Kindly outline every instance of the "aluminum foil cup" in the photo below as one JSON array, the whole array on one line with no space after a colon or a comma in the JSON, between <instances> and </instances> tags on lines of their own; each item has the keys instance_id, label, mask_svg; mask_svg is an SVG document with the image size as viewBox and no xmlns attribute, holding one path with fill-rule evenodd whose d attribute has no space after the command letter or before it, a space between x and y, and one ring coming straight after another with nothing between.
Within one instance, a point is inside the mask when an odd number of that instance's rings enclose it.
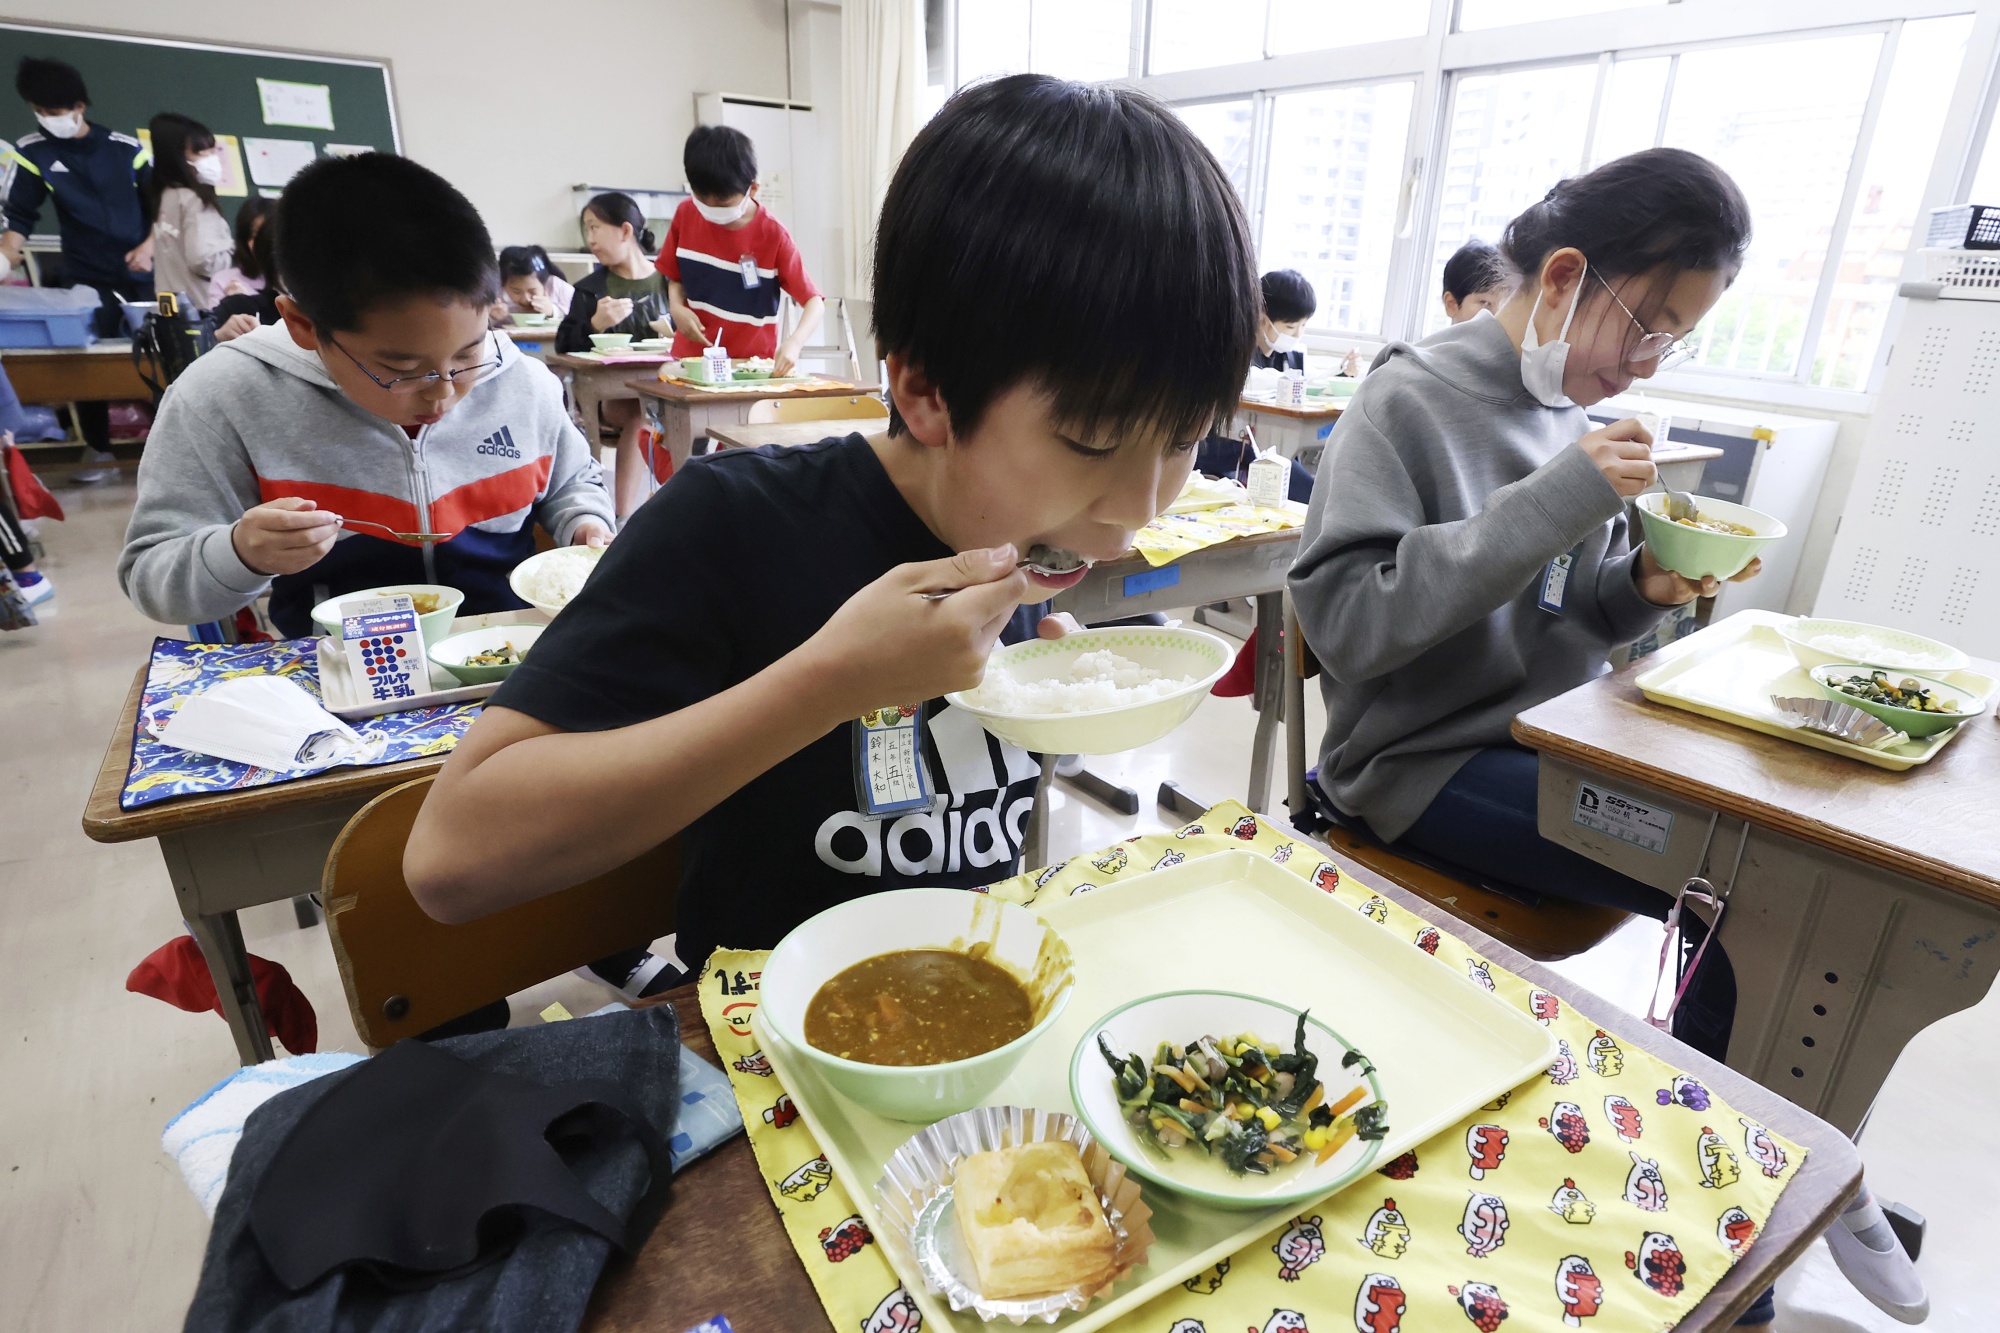
<instances>
[{"instance_id":1,"label":"aluminum foil cup","mask_svg":"<svg viewBox=\"0 0 2000 1333\"><path fill-rule=\"evenodd\" d=\"M1084 1309L1144 1261L1154 1238L1149 1223L1151 1210L1141 1197L1139 1185L1074 1115L1017 1107L982 1107L951 1116L917 1133L889 1158L875 1190L882 1228L879 1240L905 1268L915 1267L931 1293L943 1296L954 1311L971 1310L987 1321L1052 1323L1065 1312ZM1074 1143L1117 1241L1116 1266L1109 1280L1092 1289L1078 1288L1036 1297L989 1301L975 1289L976 1271L955 1224L953 1180L958 1163L971 1154L1046 1140Z\"/></svg>"},{"instance_id":2,"label":"aluminum foil cup","mask_svg":"<svg viewBox=\"0 0 2000 1333\"><path fill-rule=\"evenodd\" d=\"M1771 695L1771 702L1786 723L1800 729L1813 731L1872 749L1884 749L1906 742L1910 737L1860 708L1830 699Z\"/></svg>"}]
</instances>

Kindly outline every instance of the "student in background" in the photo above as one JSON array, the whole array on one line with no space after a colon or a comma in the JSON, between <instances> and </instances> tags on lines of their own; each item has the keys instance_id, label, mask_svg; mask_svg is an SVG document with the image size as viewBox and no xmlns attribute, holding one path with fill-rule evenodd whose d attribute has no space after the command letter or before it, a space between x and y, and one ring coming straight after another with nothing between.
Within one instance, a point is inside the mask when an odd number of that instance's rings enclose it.
<instances>
[{"instance_id":1,"label":"student in background","mask_svg":"<svg viewBox=\"0 0 2000 1333\"><path fill-rule=\"evenodd\" d=\"M262 220L253 223L249 230L248 252L239 254L239 264L248 264L257 276L230 281L228 292L217 301L211 313L216 323L217 342L230 341L262 325L276 324L280 318L278 299L283 293L275 262L277 222L273 211ZM245 210L252 203L270 203L275 207L275 201L245 200Z\"/></svg>"},{"instance_id":2,"label":"student in background","mask_svg":"<svg viewBox=\"0 0 2000 1333\"><path fill-rule=\"evenodd\" d=\"M705 346L723 346L733 358L773 358L775 375L791 374L802 350L820 325L825 305L788 231L759 202L755 149L748 137L732 127L697 126L684 147L684 170L692 197L677 208L656 264L669 281L677 356L697 356ZM781 343L778 337L779 295L782 290L801 308L797 326Z\"/></svg>"},{"instance_id":3,"label":"student in background","mask_svg":"<svg viewBox=\"0 0 2000 1333\"><path fill-rule=\"evenodd\" d=\"M258 195L245 198L238 204L233 227L233 247L230 262L212 275L206 308L215 309L227 296L256 294L264 291L270 272L266 259L260 258L256 243L259 235L277 211L277 200Z\"/></svg>"},{"instance_id":4,"label":"student in background","mask_svg":"<svg viewBox=\"0 0 2000 1333\"><path fill-rule=\"evenodd\" d=\"M1295 270L1273 270L1262 275L1259 285L1262 305L1258 325L1257 349L1252 358L1251 366L1284 371L1305 369L1303 330L1317 307L1316 292L1308 280ZM1195 469L1206 476L1245 480L1252 453L1248 438L1212 432L1199 448ZM1303 504L1310 498L1314 475L1295 459L1290 464L1288 497ZM1244 425L1240 413L1236 425Z\"/></svg>"},{"instance_id":5,"label":"student in background","mask_svg":"<svg viewBox=\"0 0 2000 1333\"><path fill-rule=\"evenodd\" d=\"M155 115L149 125L154 161L147 190L148 214L153 220L155 292L176 292L196 310L209 310L213 276L227 268L235 250L230 227L219 209L215 188L224 178L222 151L211 132L199 122L174 112Z\"/></svg>"},{"instance_id":6,"label":"student in background","mask_svg":"<svg viewBox=\"0 0 2000 1333\"><path fill-rule=\"evenodd\" d=\"M514 313L532 313L558 317L567 316L571 308L575 290L540 245L506 247L498 254L502 294L493 309L492 317L495 328L507 324Z\"/></svg>"},{"instance_id":7,"label":"student in background","mask_svg":"<svg viewBox=\"0 0 2000 1333\"><path fill-rule=\"evenodd\" d=\"M637 339L671 334L667 283L650 258L656 244L641 209L629 195L611 191L592 198L580 213L587 247L600 266L575 285L569 310L558 329L554 345L560 354L591 351L590 335L594 333L628 333ZM646 419L636 398L599 403L600 419L618 430L614 481L617 518L622 522L647 498L656 483L641 445Z\"/></svg>"},{"instance_id":8,"label":"student in background","mask_svg":"<svg viewBox=\"0 0 2000 1333\"><path fill-rule=\"evenodd\" d=\"M1470 320L1482 310L1497 311L1512 291L1512 281L1499 250L1475 237L1459 248L1446 263L1443 273L1442 305L1451 323L1458 324Z\"/></svg>"}]
</instances>

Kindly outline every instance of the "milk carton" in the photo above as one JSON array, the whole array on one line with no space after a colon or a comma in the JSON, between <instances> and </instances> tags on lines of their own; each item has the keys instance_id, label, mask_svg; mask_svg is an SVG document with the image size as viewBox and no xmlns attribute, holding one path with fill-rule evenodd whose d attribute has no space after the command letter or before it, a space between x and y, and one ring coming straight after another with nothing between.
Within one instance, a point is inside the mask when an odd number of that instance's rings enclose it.
<instances>
[{"instance_id":1,"label":"milk carton","mask_svg":"<svg viewBox=\"0 0 2000 1333\"><path fill-rule=\"evenodd\" d=\"M1274 450L1268 452L1260 450L1247 469L1246 487L1250 504L1271 507L1280 507L1289 496L1290 463Z\"/></svg>"},{"instance_id":2,"label":"milk carton","mask_svg":"<svg viewBox=\"0 0 2000 1333\"><path fill-rule=\"evenodd\" d=\"M360 695L374 702L411 698L430 689L430 672L413 600L407 593L356 599L341 602L343 652L350 677Z\"/></svg>"},{"instance_id":3,"label":"milk carton","mask_svg":"<svg viewBox=\"0 0 2000 1333\"><path fill-rule=\"evenodd\" d=\"M715 346L703 348L702 356L701 379L704 383L721 384L732 382L731 360L726 348Z\"/></svg>"}]
</instances>

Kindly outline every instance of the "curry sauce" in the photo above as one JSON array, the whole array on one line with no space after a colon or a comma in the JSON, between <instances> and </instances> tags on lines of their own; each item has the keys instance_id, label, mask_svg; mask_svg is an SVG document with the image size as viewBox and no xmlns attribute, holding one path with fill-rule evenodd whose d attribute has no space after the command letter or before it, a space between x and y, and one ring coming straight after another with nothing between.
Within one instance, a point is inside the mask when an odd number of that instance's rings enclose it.
<instances>
[{"instance_id":1,"label":"curry sauce","mask_svg":"<svg viewBox=\"0 0 2000 1333\"><path fill-rule=\"evenodd\" d=\"M1035 1022L1033 1004L1023 983L1001 966L955 949L914 949L881 954L847 968L822 985L807 1008L804 1027L807 1042L817 1049L847 1059L878 1065L934 1065L969 1058L997 1048L1027 1033Z\"/></svg>"}]
</instances>

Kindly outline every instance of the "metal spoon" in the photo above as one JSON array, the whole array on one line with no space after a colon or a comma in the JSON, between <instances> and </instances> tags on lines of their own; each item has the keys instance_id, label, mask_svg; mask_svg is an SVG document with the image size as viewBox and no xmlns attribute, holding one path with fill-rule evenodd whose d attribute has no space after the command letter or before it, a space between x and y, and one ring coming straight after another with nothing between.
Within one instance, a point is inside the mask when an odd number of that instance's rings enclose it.
<instances>
[{"instance_id":1,"label":"metal spoon","mask_svg":"<svg viewBox=\"0 0 2000 1333\"><path fill-rule=\"evenodd\" d=\"M357 525L377 529L398 540L414 542L439 542L452 540L452 534L417 532L398 532L384 525L341 515L339 521L342 526L352 526Z\"/></svg>"},{"instance_id":2,"label":"metal spoon","mask_svg":"<svg viewBox=\"0 0 2000 1333\"><path fill-rule=\"evenodd\" d=\"M1017 562L1016 568L1051 577L1072 573L1086 564L1083 558L1074 552L1037 543L1030 548L1027 557ZM923 600L938 601L950 596L955 590L920 594Z\"/></svg>"},{"instance_id":3,"label":"metal spoon","mask_svg":"<svg viewBox=\"0 0 2000 1333\"><path fill-rule=\"evenodd\" d=\"M1699 511L1691 495L1668 487L1662 482L1662 491L1665 497L1665 513L1671 519L1690 522L1699 521Z\"/></svg>"}]
</instances>

